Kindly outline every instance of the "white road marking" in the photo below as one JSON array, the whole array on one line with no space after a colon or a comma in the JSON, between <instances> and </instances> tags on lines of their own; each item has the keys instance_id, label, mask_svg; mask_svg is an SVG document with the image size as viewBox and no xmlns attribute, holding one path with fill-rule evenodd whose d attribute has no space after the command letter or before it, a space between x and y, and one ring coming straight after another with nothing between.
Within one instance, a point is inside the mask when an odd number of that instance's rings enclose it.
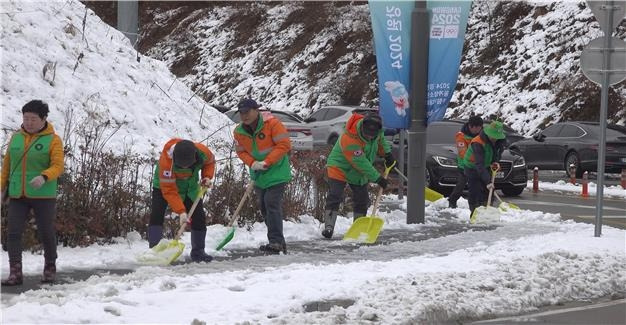
<instances>
[{"instance_id":1,"label":"white road marking","mask_svg":"<svg viewBox=\"0 0 626 325\"><path fill-rule=\"evenodd\" d=\"M485 323L513 321L519 322L525 319L531 319L537 317L553 315L571 312L581 311L617 305L624 304L626 303L626 298L618 300L586 306L570 308L561 309L549 311L526 315L522 315L511 317L501 318L482 321L471 323L474 324L481 324Z\"/></svg>"}]
</instances>

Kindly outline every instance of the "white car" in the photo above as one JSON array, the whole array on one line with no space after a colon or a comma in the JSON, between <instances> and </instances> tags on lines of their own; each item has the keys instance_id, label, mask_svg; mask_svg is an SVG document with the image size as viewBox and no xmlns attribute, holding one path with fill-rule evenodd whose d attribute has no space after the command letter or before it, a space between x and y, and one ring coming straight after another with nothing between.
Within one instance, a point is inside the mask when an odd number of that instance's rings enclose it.
<instances>
[{"instance_id":1,"label":"white car","mask_svg":"<svg viewBox=\"0 0 626 325\"><path fill-rule=\"evenodd\" d=\"M261 114L270 113L274 116L282 121L288 132L289 132L293 150L313 150L313 139L310 127L296 114L289 112L273 110L260 110ZM241 119L237 110L230 110L223 113L235 123L240 123Z\"/></svg>"},{"instance_id":2,"label":"white car","mask_svg":"<svg viewBox=\"0 0 626 325\"><path fill-rule=\"evenodd\" d=\"M310 114L309 117L304 120L310 128L313 136L313 142L314 146L319 146L334 145L340 135L344 132L345 124L353 113L354 112L362 114L366 114L370 112L377 113L379 109L373 108L369 108L357 106L339 106L325 106Z\"/></svg>"}]
</instances>

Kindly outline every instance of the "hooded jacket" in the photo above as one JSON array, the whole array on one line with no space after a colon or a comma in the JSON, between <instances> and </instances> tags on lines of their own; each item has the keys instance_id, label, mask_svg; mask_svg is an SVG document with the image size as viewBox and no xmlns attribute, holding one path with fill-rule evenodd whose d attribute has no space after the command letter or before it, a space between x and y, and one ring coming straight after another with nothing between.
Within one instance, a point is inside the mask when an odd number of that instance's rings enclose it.
<instances>
[{"instance_id":1,"label":"hooded jacket","mask_svg":"<svg viewBox=\"0 0 626 325\"><path fill-rule=\"evenodd\" d=\"M387 153L391 152L391 148L383 135L382 128L373 140L367 140L361 136L361 129L364 115L355 113L350 118L346 124L344 132L334 146L329 156L326 164L327 168L328 177L334 179L356 185L363 185L370 182L374 182L382 175L372 166L377 155L383 157Z\"/></svg>"},{"instance_id":2,"label":"hooded jacket","mask_svg":"<svg viewBox=\"0 0 626 325\"><path fill-rule=\"evenodd\" d=\"M155 171L153 182L153 187L161 190L163 196L174 213L180 214L186 212L184 200L187 197L195 201L199 191L199 181L198 174L200 173L202 178L206 178L213 179L215 170L215 161L214 156L210 150L204 145L200 143L194 143L197 150L196 161L193 165L187 168L181 168L175 165L173 161L173 153L176 144L184 139L175 138L170 140L165 144Z\"/></svg>"},{"instance_id":3,"label":"hooded jacket","mask_svg":"<svg viewBox=\"0 0 626 325\"><path fill-rule=\"evenodd\" d=\"M493 162L498 162L504 149L505 141L504 139L498 140L493 144L483 130L480 134L472 139L470 146L465 155L463 162L466 171L476 172L484 183L487 184L491 183L490 166Z\"/></svg>"},{"instance_id":4,"label":"hooded jacket","mask_svg":"<svg viewBox=\"0 0 626 325\"><path fill-rule=\"evenodd\" d=\"M456 133L455 138L455 142L457 150L457 165L459 169L464 170L464 159L466 152L468 149L472 140L475 137L471 133L469 129L469 124L465 123L460 131Z\"/></svg>"}]
</instances>

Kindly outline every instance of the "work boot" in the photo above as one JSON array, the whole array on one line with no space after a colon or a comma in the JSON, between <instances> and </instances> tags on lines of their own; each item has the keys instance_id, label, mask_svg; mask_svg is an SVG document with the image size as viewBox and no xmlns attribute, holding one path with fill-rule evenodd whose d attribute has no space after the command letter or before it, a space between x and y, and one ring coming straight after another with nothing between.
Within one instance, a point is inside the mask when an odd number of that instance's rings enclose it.
<instances>
[{"instance_id":1,"label":"work boot","mask_svg":"<svg viewBox=\"0 0 626 325\"><path fill-rule=\"evenodd\" d=\"M325 228L322 232L322 235L326 238L330 239L332 237L337 216L338 212L330 210L326 210L324 213L324 218Z\"/></svg>"},{"instance_id":2,"label":"work boot","mask_svg":"<svg viewBox=\"0 0 626 325\"><path fill-rule=\"evenodd\" d=\"M213 257L209 255L204 251L205 247L206 230L201 231L197 230L191 230L191 241L192 249L190 255L193 262L212 262Z\"/></svg>"},{"instance_id":3,"label":"work boot","mask_svg":"<svg viewBox=\"0 0 626 325\"><path fill-rule=\"evenodd\" d=\"M23 281L22 264L21 262L10 262L10 273L7 279L2 281L1 284L3 286L11 286L22 285Z\"/></svg>"},{"instance_id":4,"label":"work boot","mask_svg":"<svg viewBox=\"0 0 626 325\"><path fill-rule=\"evenodd\" d=\"M52 283L55 281L56 275L56 268L55 261L46 261L44 266L43 275L41 281L41 283Z\"/></svg>"},{"instance_id":5,"label":"work boot","mask_svg":"<svg viewBox=\"0 0 626 325\"><path fill-rule=\"evenodd\" d=\"M264 252L270 254L279 254L283 251L283 254L287 254L286 243L268 243L270 244L261 245L259 249Z\"/></svg>"},{"instance_id":6,"label":"work boot","mask_svg":"<svg viewBox=\"0 0 626 325\"><path fill-rule=\"evenodd\" d=\"M149 248L152 248L158 244L162 238L163 232L163 226L157 225L150 225L148 228L147 235L149 244Z\"/></svg>"}]
</instances>

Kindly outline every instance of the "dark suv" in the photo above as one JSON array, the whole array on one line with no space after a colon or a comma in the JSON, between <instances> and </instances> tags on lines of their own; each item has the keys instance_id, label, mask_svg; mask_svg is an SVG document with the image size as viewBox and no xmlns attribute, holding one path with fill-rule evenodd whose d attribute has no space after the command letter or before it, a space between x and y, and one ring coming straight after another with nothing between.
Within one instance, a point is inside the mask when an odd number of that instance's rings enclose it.
<instances>
[{"instance_id":1,"label":"dark suv","mask_svg":"<svg viewBox=\"0 0 626 325\"><path fill-rule=\"evenodd\" d=\"M456 184L458 170L457 165L457 153L455 143L455 135L461 128L465 121L449 120L430 123L427 128L426 169L426 181L429 187L445 195L449 195ZM521 194L526 187L528 177L524 157L507 149L503 153L500 161L501 169L496 175L495 188L501 190L505 196L516 196ZM522 137L509 128L505 128L505 132L507 136L507 141L511 143L509 139L516 139ZM393 148L396 158L398 153L398 144L394 143ZM405 148L405 163L407 160L408 148Z\"/></svg>"}]
</instances>

